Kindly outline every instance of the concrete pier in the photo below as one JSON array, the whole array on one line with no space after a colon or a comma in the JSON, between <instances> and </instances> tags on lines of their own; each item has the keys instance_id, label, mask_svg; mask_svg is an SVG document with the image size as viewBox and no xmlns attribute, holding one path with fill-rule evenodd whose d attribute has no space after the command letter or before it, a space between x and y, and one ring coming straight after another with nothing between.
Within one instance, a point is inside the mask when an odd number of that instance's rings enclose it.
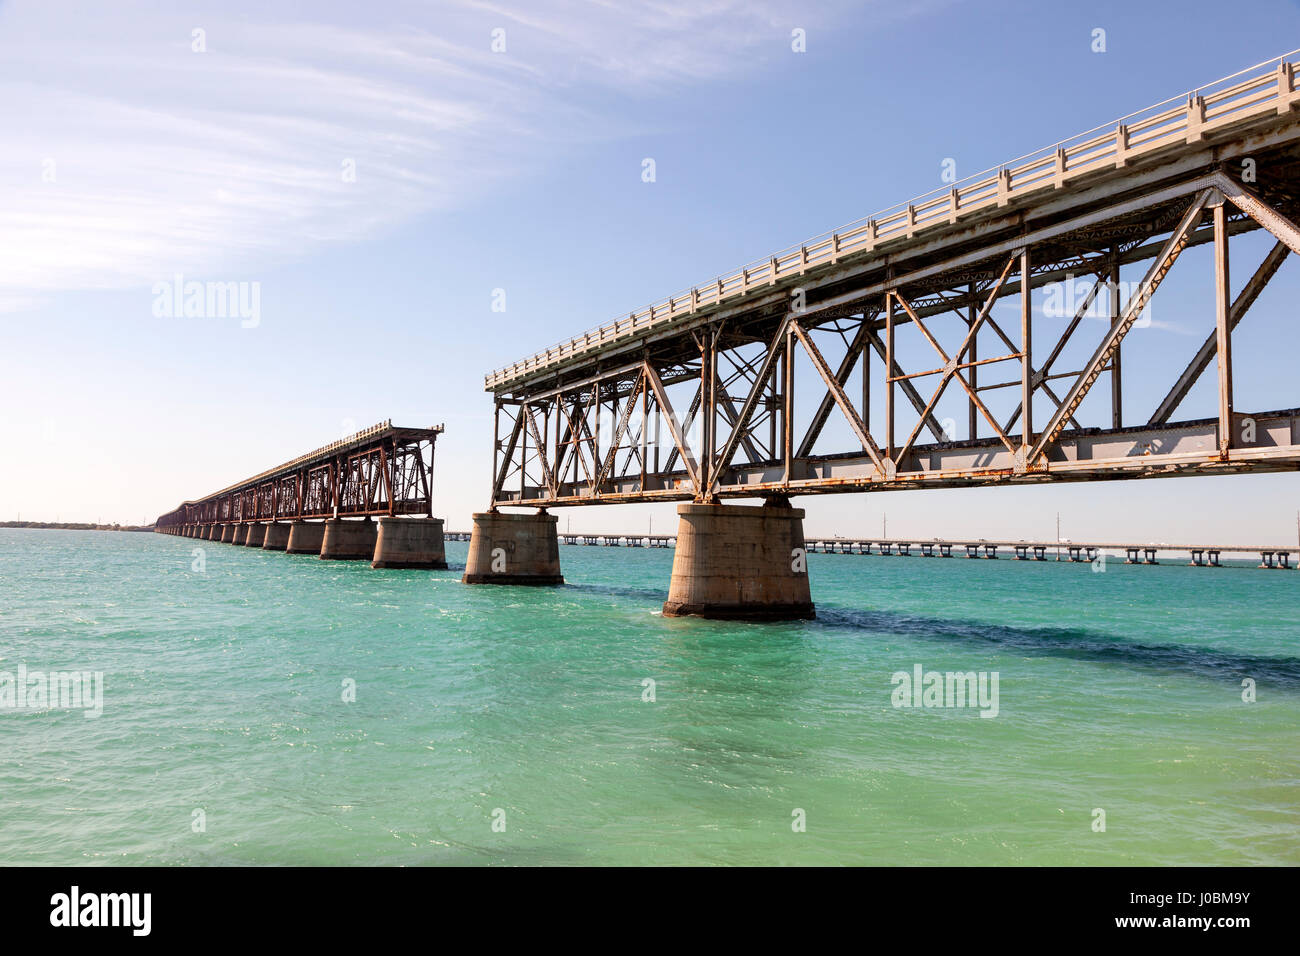
<instances>
[{"instance_id":1,"label":"concrete pier","mask_svg":"<svg viewBox=\"0 0 1300 956\"><path fill-rule=\"evenodd\" d=\"M808 619L816 615L810 592L803 524L804 510L791 508L785 499L771 499L763 507L691 503L678 506L679 526L668 599L662 609L666 616L694 615L711 618L746 620Z\"/></svg>"},{"instance_id":2,"label":"concrete pier","mask_svg":"<svg viewBox=\"0 0 1300 956\"><path fill-rule=\"evenodd\" d=\"M282 522L272 522L267 524L262 547L267 550L285 551L289 538L290 524Z\"/></svg>"},{"instance_id":3,"label":"concrete pier","mask_svg":"<svg viewBox=\"0 0 1300 956\"><path fill-rule=\"evenodd\" d=\"M319 558L328 560L333 559L346 560L371 559L374 554L377 534L375 522L368 518L360 520L331 519L325 522Z\"/></svg>"},{"instance_id":4,"label":"concrete pier","mask_svg":"<svg viewBox=\"0 0 1300 956\"><path fill-rule=\"evenodd\" d=\"M247 527L245 538L243 544L248 547L252 547L261 548L264 544L267 525L262 523L250 523Z\"/></svg>"},{"instance_id":5,"label":"concrete pier","mask_svg":"<svg viewBox=\"0 0 1300 956\"><path fill-rule=\"evenodd\" d=\"M473 528L463 583L472 584L556 585L564 584L559 561L557 526L558 518L545 512L534 514L513 514L490 512L473 515Z\"/></svg>"},{"instance_id":6,"label":"concrete pier","mask_svg":"<svg viewBox=\"0 0 1300 956\"><path fill-rule=\"evenodd\" d=\"M285 550L289 553L312 554L319 554L321 550L325 527L323 522L293 521L290 526L290 530Z\"/></svg>"},{"instance_id":7,"label":"concrete pier","mask_svg":"<svg viewBox=\"0 0 1300 956\"><path fill-rule=\"evenodd\" d=\"M443 520L434 518L409 518L383 517L378 520L378 529L373 551L372 568L403 568L446 569Z\"/></svg>"},{"instance_id":8,"label":"concrete pier","mask_svg":"<svg viewBox=\"0 0 1300 956\"><path fill-rule=\"evenodd\" d=\"M234 538L235 525L227 523L221 526L222 530L221 536L219 540L225 543L232 543Z\"/></svg>"}]
</instances>

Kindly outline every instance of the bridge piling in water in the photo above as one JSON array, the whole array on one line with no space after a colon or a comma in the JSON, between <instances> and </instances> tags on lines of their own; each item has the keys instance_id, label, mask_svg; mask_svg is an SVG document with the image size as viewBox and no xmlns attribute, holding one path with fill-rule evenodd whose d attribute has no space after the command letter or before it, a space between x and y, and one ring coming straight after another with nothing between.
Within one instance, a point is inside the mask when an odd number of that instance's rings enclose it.
<instances>
[{"instance_id":1,"label":"bridge piling in water","mask_svg":"<svg viewBox=\"0 0 1300 956\"><path fill-rule=\"evenodd\" d=\"M807 568L807 551L803 531L804 509L793 509L787 499L772 498L761 507L698 503L678 505L679 526L668 599L662 608L665 616L697 616L722 619L753 620L805 619L815 617Z\"/></svg>"},{"instance_id":2,"label":"bridge piling in water","mask_svg":"<svg viewBox=\"0 0 1300 956\"><path fill-rule=\"evenodd\" d=\"M378 521L377 535L372 554L372 568L402 568L443 569L447 568L442 519L430 518L399 518L381 517Z\"/></svg>"},{"instance_id":3,"label":"bridge piling in water","mask_svg":"<svg viewBox=\"0 0 1300 956\"><path fill-rule=\"evenodd\" d=\"M556 516L543 511L533 514L490 512L473 514L473 526L463 583L543 586L564 584L560 566Z\"/></svg>"},{"instance_id":4,"label":"bridge piling in water","mask_svg":"<svg viewBox=\"0 0 1300 956\"><path fill-rule=\"evenodd\" d=\"M350 560L371 559L374 553L377 536L377 529L375 523L369 519L353 520L334 518L324 522L323 536L319 557L324 560Z\"/></svg>"},{"instance_id":5,"label":"bridge piling in water","mask_svg":"<svg viewBox=\"0 0 1300 956\"><path fill-rule=\"evenodd\" d=\"M285 551L287 546L290 530L290 525L283 522L271 522L267 524L262 547L267 550Z\"/></svg>"},{"instance_id":6,"label":"bridge piling in water","mask_svg":"<svg viewBox=\"0 0 1300 956\"><path fill-rule=\"evenodd\" d=\"M324 524L320 522L313 522L298 520L291 523L285 551L292 554L320 554L324 535Z\"/></svg>"}]
</instances>

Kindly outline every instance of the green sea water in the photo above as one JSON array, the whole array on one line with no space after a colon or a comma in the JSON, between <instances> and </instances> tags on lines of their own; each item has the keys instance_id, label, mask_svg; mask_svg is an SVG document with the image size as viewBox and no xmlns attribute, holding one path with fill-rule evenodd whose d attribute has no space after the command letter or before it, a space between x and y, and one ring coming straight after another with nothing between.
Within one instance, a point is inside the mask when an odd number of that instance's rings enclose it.
<instances>
[{"instance_id":1,"label":"green sea water","mask_svg":"<svg viewBox=\"0 0 1300 956\"><path fill-rule=\"evenodd\" d=\"M0 709L0 844L6 864L1300 864L1300 573L1248 569L1080 564L811 554L815 622L742 624L662 618L672 550L560 547L566 587L534 589L460 585L467 544L448 543L448 572L396 571L152 534L0 530L0 669L102 671L103 715L56 709ZM998 716L984 719L977 708L894 707L892 674L922 670L998 673ZM1257 700L1242 701L1244 679L1255 681Z\"/></svg>"}]
</instances>

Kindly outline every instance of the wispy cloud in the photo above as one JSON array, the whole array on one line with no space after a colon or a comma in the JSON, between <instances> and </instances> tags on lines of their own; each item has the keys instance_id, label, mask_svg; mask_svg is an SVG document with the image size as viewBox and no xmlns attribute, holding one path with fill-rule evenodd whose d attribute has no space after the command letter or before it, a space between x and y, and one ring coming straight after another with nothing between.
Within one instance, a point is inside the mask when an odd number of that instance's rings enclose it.
<instances>
[{"instance_id":1,"label":"wispy cloud","mask_svg":"<svg viewBox=\"0 0 1300 956\"><path fill-rule=\"evenodd\" d=\"M786 50L791 25L815 25L799 4L774 0L622 3L545 0L512 10L489 3L400 4L358 11L355 5L195 4L184 7L128 0L102 6L19 0L0 7L0 121L6 130L6 148L0 155L0 311L29 308L55 291L132 288L178 272L212 277L308 255L321 244L363 239L474 194L594 137L631 132L610 106L613 97L641 97L743 70ZM505 53L490 48L497 28L504 29ZM821 23L839 14L834 4L817 13Z\"/></svg>"}]
</instances>

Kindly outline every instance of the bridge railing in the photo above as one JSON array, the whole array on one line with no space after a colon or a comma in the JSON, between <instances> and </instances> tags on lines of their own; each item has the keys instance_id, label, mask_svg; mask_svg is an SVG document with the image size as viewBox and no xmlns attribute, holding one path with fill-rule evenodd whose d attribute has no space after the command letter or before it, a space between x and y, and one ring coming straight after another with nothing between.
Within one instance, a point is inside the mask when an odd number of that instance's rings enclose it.
<instances>
[{"instance_id":1,"label":"bridge railing","mask_svg":"<svg viewBox=\"0 0 1300 956\"><path fill-rule=\"evenodd\" d=\"M613 342L640 335L725 301L856 254L872 251L883 242L912 237L919 230L950 223L989 207L1004 205L1032 191L1062 187L1070 179L1110 167L1122 166L1135 157L1179 143L1194 143L1216 129L1271 113L1285 113L1297 105L1295 50L1076 136L923 195L744 266L738 271L684 291L485 376L485 388L494 391L519 377Z\"/></svg>"}]
</instances>

